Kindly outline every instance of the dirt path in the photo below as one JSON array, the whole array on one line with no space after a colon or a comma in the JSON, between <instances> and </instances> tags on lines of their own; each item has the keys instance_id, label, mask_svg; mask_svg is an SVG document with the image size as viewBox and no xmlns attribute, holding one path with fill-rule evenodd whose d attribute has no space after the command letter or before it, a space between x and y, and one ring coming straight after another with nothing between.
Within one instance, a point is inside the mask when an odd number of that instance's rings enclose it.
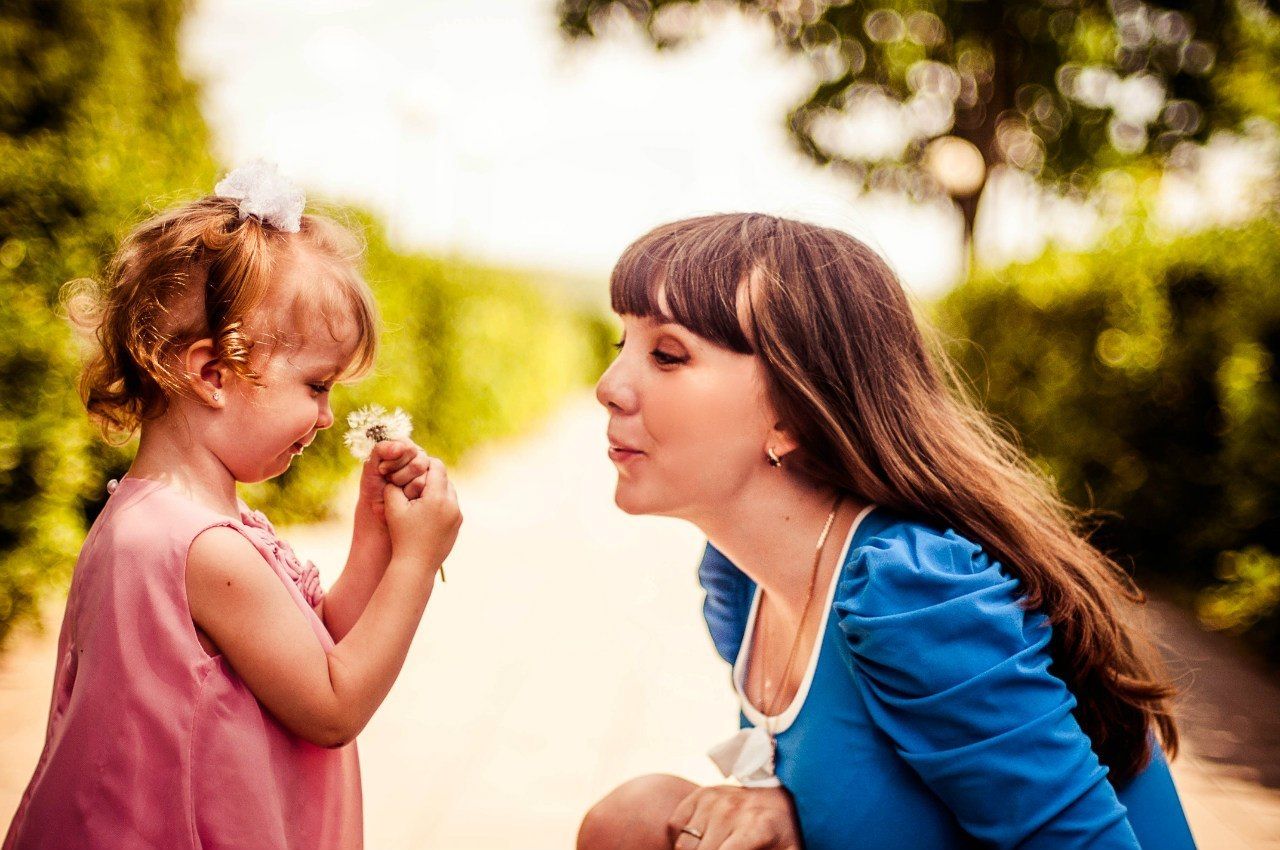
<instances>
[{"instance_id":1,"label":"dirt path","mask_svg":"<svg viewBox=\"0 0 1280 850\"><path fill-rule=\"evenodd\" d=\"M360 739L369 850L560 850L572 847L578 819L592 802L616 784L641 772L667 771L710 783L719 777L702 752L734 729L737 719L725 665L715 656L699 614L701 597L693 571L702 545L694 529L672 520L627 517L611 505L613 470L604 453L603 416L589 399L578 399L541 432L489 451L456 477L467 521L449 566L449 582L437 589L400 681ZM1190 754L1174 764L1177 781L1200 845L1205 849L1280 848L1280 792L1266 788L1256 776L1213 760L1214 728L1238 728L1244 709L1188 728ZM20 635L0 662L0 823L7 823L39 753L52 673L56 610L45 635ZM331 580L345 553L346 532L338 525L288 530L290 541ZM1219 667L1218 658L1191 640L1190 665ZM1157 608L1179 647L1187 624ZM1248 670L1236 674L1255 684L1265 681ZM1214 691L1223 684L1199 678Z\"/></svg>"}]
</instances>

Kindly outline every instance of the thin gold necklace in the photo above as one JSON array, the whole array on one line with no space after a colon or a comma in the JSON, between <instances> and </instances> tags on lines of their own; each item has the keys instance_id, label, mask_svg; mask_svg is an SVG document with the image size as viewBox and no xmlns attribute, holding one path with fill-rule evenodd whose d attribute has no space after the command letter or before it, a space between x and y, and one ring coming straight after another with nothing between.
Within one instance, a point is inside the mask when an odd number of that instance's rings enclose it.
<instances>
[{"instance_id":1,"label":"thin gold necklace","mask_svg":"<svg viewBox=\"0 0 1280 850\"><path fill-rule=\"evenodd\" d=\"M760 665L763 690L761 704L765 709L766 725L771 724L776 713L778 700L783 692L782 685L786 682L796 658L814 594L824 546L843 498L843 494L839 494L831 511L827 518L816 545L813 565L805 601L800 621L777 689L770 701L767 692L768 677L763 665ZM765 728L772 740L773 734L772 728ZM761 605L764 601L764 591L762 587L761 592ZM763 633L761 645L765 645Z\"/></svg>"}]
</instances>

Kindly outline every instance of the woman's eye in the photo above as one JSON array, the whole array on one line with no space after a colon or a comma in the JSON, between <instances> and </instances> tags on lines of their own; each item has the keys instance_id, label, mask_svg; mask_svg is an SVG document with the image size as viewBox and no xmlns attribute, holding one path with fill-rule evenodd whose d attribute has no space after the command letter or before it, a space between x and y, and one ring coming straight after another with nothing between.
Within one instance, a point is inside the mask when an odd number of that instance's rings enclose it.
<instances>
[{"instance_id":1,"label":"woman's eye","mask_svg":"<svg viewBox=\"0 0 1280 850\"><path fill-rule=\"evenodd\" d=\"M323 384L309 384L312 391L318 394L323 394L329 392L331 388L329 385Z\"/></svg>"},{"instance_id":2,"label":"woman's eye","mask_svg":"<svg viewBox=\"0 0 1280 850\"><path fill-rule=\"evenodd\" d=\"M651 355L658 364L664 366L671 366L689 361L687 356L674 355L657 348L652 351ZM614 349L620 351L624 347L626 339L625 334L621 339L611 344Z\"/></svg>"},{"instance_id":3,"label":"woman's eye","mask_svg":"<svg viewBox=\"0 0 1280 850\"><path fill-rule=\"evenodd\" d=\"M674 365L686 362L688 358L669 354L660 349L656 349L650 353L660 365Z\"/></svg>"}]
</instances>

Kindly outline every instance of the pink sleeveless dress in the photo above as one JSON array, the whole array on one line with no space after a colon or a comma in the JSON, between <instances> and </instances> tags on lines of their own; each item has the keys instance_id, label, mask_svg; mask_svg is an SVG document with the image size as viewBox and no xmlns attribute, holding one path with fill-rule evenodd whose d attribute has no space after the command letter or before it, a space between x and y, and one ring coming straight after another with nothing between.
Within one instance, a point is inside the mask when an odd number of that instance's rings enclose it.
<instances>
[{"instance_id":1,"label":"pink sleeveless dress","mask_svg":"<svg viewBox=\"0 0 1280 850\"><path fill-rule=\"evenodd\" d=\"M362 847L362 808L356 744L331 749L313 745L288 732L265 709L221 657L209 657L198 640L186 600L185 558L195 536L213 526L228 526L247 537L286 586L327 653L334 643L313 608L322 596L314 565L303 566L262 515L242 504L240 522L218 514L159 481L127 477L121 481L89 533L74 571L62 630L45 747L11 825L3 850L106 848L294 850Z\"/></svg>"}]
</instances>

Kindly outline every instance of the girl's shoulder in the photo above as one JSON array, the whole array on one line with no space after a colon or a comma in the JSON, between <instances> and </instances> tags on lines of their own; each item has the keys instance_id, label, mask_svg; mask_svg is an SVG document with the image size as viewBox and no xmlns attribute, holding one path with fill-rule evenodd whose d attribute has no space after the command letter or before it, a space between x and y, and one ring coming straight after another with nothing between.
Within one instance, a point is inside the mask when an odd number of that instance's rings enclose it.
<instances>
[{"instance_id":1,"label":"girl's shoulder","mask_svg":"<svg viewBox=\"0 0 1280 850\"><path fill-rule=\"evenodd\" d=\"M161 481L126 476L109 489L109 498L93 524L78 557L69 592L67 615L76 621L78 629L89 630L101 619L103 600L109 597L112 606L135 613L129 616L141 616L140 611L186 609L185 577L188 557L195 539L205 530L221 525L239 527L239 522L189 498L179 490Z\"/></svg>"},{"instance_id":2,"label":"girl's shoulder","mask_svg":"<svg viewBox=\"0 0 1280 850\"><path fill-rule=\"evenodd\" d=\"M195 500L177 488L162 481L127 476L108 485L109 499L94 524L85 545L86 551L121 550L140 555L184 557L193 539L209 528L223 525L235 528L247 537L275 538L274 530L264 516L240 503L240 516L233 518Z\"/></svg>"},{"instance_id":3,"label":"girl's shoulder","mask_svg":"<svg viewBox=\"0 0 1280 850\"><path fill-rule=\"evenodd\" d=\"M323 595L318 570L311 562L300 559L289 544L280 537L267 516L238 499L239 518L232 518L194 500L178 489L159 481L126 477L117 483L104 510L96 522L82 552L82 561L117 562L166 560L175 567L175 574L184 570L193 541L205 531L221 526L231 529L247 540L266 563L283 578L295 584L308 602L314 606Z\"/></svg>"}]
</instances>

